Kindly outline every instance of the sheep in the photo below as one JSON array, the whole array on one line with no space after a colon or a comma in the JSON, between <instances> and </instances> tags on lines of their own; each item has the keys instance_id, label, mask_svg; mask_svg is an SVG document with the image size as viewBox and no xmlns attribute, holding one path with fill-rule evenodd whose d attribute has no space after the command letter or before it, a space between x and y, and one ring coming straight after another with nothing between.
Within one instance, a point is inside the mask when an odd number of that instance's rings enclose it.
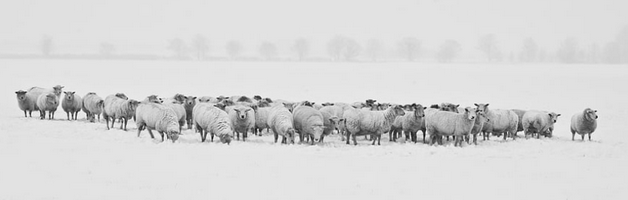
<instances>
[{"instance_id":1,"label":"sheep","mask_svg":"<svg viewBox=\"0 0 628 200\"><path fill-rule=\"evenodd\" d=\"M80 111L81 111L82 105L82 98L74 92L64 91L65 96L62 102L62 107L66 114L69 120L74 119L72 120L77 120L77 116Z\"/></svg>"},{"instance_id":2,"label":"sheep","mask_svg":"<svg viewBox=\"0 0 628 200\"><path fill-rule=\"evenodd\" d=\"M357 145L356 136L363 135L371 135L376 137L378 145L380 145L381 135L386 132L390 131L391 125L397 116L401 116L405 114L405 112L400 105L391 106L391 107L384 111L367 111L359 109L351 110L346 110L343 115L345 119L345 129L347 132L346 140L347 138L347 144L350 144L349 140L350 136L353 136L354 145ZM373 145L375 145L375 140L373 140Z\"/></svg>"},{"instance_id":3,"label":"sheep","mask_svg":"<svg viewBox=\"0 0 628 200\"><path fill-rule=\"evenodd\" d=\"M229 117L231 121L232 127L234 129L234 133L236 134L237 140L239 140L241 132L243 141L246 141L247 135L249 131L254 132L254 128L256 123L255 114L252 108L248 106L237 105L227 109L228 111Z\"/></svg>"},{"instance_id":4,"label":"sheep","mask_svg":"<svg viewBox=\"0 0 628 200\"><path fill-rule=\"evenodd\" d=\"M562 115L552 112L539 111L531 110L532 111L527 111L524 115L522 119L523 120L522 124L524 129L524 133L527 140L528 135L532 135L537 134L537 139L541 137L539 135L547 133L550 138L551 136L551 129L553 129L554 122L556 124L557 118Z\"/></svg>"},{"instance_id":5,"label":"sheep","mask_svg":"<svg viewBox=\"0 0 628 200\"><path fill-rule=\"evenodd\" d=\"M448 111L458 113L460 112L459 107L461 105L457 104L448 103L444 102L446 103L437 104L433 104L429 107L432 108L434 108L443 111Z\"/></svg>"},{"instance_id":6,"label":"sheep","mask_svg":"<svg viewBox=\"0 0 628 200\"><path fill-rule=\"evenodd\" d=\"M478 112L483 112L490 121L485 124L482 129L483 135L484 140L490 139L490 134L492 133L503 134L503 138L505 141L509 134L513 139L516 139L517 127L519 122L519 118L517 114L513 111L509 110L497 109L488 109L489 104L480 104L476 103L474 104L477 108Z\"/></svg>"},{"instance_id":7,"label":"sheep","mask_svg":"<svg viewBox=\"0 0 628 200\"><path fill-rule=\"evenodd\" d=\"M219 102L213 97L207 96L201 96L203 97L199 98L199 103L215 103Z\"/></svg>"},{"instance_id":8,"label":"sheep","mask_svg":"<svg viewBox=\"0 0 628 200\"><path fill-rule=\"evenodd\" d=\"M62 90L64 87L65 86L57 85L55 87L49 88L33 87L28 90L27 93L31 96L35 98L38 98L41 94L54 93L57 97L59 100L61 97Z\"/></svg>"},{"instance_id":9,"label":"sheep","mask_svg":"<svg viewBox=\"0 0 628 200\"><path fill-rule=\"evenodd\" d=\"M135 110L139 103L138 101L121 98L127 96L121 93L119 93L114 95L110 95L105 98L104 104L104 108L103 117L106 121L107 130L110 130L109 123L110 118L112 122L110 127L113 127L116 119L122 120L120 129L127 130L126 126L129 119L135 117Z\"/></svg>"},{"instance_id":10,"label":"sheep","mask_svg":"<svg viewBox=\"0 0 628 200\"><path fill-rule=\"evenodd\" d=\"M326 129L323 134L327 135L333 132L333 130L327 130L332 126L340 133L341 133L340 128L339 130L338 125L344 123L344 119L343 116L344 112L344 108L340 106L332 105L330 106L326 106L322 108L319 110L323 115ZM328 120L335 118L333 117L337 118L333 120L334 122ZM337 123L334 126L333 123ZM331 132L327 133L327 131Z\"/></svg>"},{"instance_id":11,"label":"sheep","mask_svg":"<svg viewBox=\"0 0 628 200\"><path fill-rule=\"evenodd\" d=\"M406 113L402 116L396 118L391 128L390 135L393 139L393 141L396 141L396 138L400 136L401 130L405 135L407 141L409 137L415 144L417 141L417 135L416 135L419 130L423 132L423 142L425 143L426 128L425 127L425 119L424 121L426 107L424 107L420 104L414 104L409 107L411 111Z\"/></svg>"},{"instance_id":12,"label":"sheep","mask_svg":"<svg viewBox=\"0 0 628 200\"><path fill-rule=\"evenodd\" d=\"M317 110L309 106L303 105L295 108L293 112L294 128L299 133L300 137L300 141L302 144L304 136L311 140L312 145L316 142L321 141L324 136L323 134L324 128L323 116L320 111Z\"/></svg>"},{"instance_id":13,"label":"sheep","mask_svg":"<svg viewBox=\"0 0 628 200\"><path fill-rule=\"evenodd\" d=\"M476 110L477 117L472 129L471 130L470 135L473 135L473 141L474 145L477 145L477 136L482 130L485 124L491 120L488 118L484 112L479 112ZM469 145L470 143L469 136L468 136L464 138L466 140Z\"/></svg>"},{"instance_id":14,"label":"sheep","mask_svg":"<svg viewBox=\"0 0 628 200\"><path fill-rule=\"evenodd\" d=\"M180 126L175 111L168 107L164 105L159 104L147 101L139 103L136 109L136 123L138 130L137 136L140 137L140 134L143 129L147 129L152 139L154 139L154 134L153 136L152 130L156 130L161 136L162 142L164 141L164 134L174 143L179 137L180 133Z\"/></svg>"},{"instance_id":15,"label":"sheep","mask_svg":"<svg viewBox=\"0 0 628 200\"><path fill-rule=\"evenodd\" d=\"M334 130L338 130L338 125L344 122L344 119L340 117L329 112L324 112L319 110L323 117L323 125L324 123L323 135L320 142L323 142L324 136L327 136L331 134Z\"/></svg>"},{"instance_id":16,"label":"sheep","mask_svg":"<svg viewBox=\"0 0 628 200\"><path fill-rule=\"evenodd\" d=\"M179 124L179 132L183 131L182 130L182 128L186 123L187 122L186 117L187 117L185 108L182 101L180 104L179 101L175 101L171 102L170 101L166 101L162 104L165 106L172 109L176 115L177 120Z\"/></svg>"},{"instance_id":17,"label":"sheep","mask_svg":"<svg viewBox=\"0 0 628 200\"><path fill-rule=\"evenodd\" d=\"M517 109L511 109L511 111L515 112L517 115L519 119L519 122L517 128L517 132L520 132L524 130L522 125L522 121L523 115L524 115L526 111L525 110Z\"/></svg>"},{"instance_id":18,"label":"sheep","mask_svg":"<svg viewBox=\"0 0 628 200\"><path fill-rule=\"evenodd\" d=\"M462 141L464 136L468 136L470 134L476 120L477 114L475 108L467 107L464 113L458 113L443 111L438 111L434 113L428 118L426 118L426 131L431 135L451 135L456 136L454 146L462 146ZM442 139L438 143L442 145ZM434 144L435 140L432 140L432 144Z\"/></svg>"},{"instance_id":19,"label":"sheep","mask_svg":"<svg viewBox=\"0 0 628 200\"><path fill-rule=\"evenodd\" d=\"M576 132L582 136L583 141L585 136L587 133L590 141L591 141L591 134L596 130L597 124L597 117L598 119L597 111L590 108L586 108L583 112L577 113L572 116L571 121L570 129L572 134L572 140L573 142Z\"/></svg>"},{"instance_id":20,"label":"sheep","mask_svg":"<svg viewBox=\"0 0 628 200\"><path fill-rule=\"evenodd\" d=\"M192 127L193 122L192 117L193 116L192 113L193 109L196 104L196 101L197 97L191 96L187 96L185 99L184 106L186 113L186 121L188 129L191 129Z\"/></svg>"},{"instance_id":21,"label":"sheep","mask_svg":"<svg viewBox=\"0 0 628 200\"><path fill-rule=\"evenodd\" d=\"M193 123L195 128L199 131L201 138L201 142L205 142L208 132L210 133L212 142L215 135L218 135L222 143L230 144L233 131L232 130L231 123L228 115L225 111L220 109L216 107L211 104L205 103L198 103L193 109Z\"/></svg>"},{"instance_id":22,"label":"sheep","mask_svg":"<svg viewBox=\"0 0 628 200\"><path fill-rule=\"evenodd\" d=\"M271 108L272 107L260 107L256 105L252 106L252 107L255 112L255 126L253 132L256 135L261 136L264 129L268 131L270 127L268 123L268 119Z\"/></svg>"},{"instance_id":23,"label":"sheep","mask_svg":"<svg viewBox=\"0 0 628 200\"><path fill-rule=\"evenodd\" d=\"M273 132L275 141L277 144L279 134L282 136L282 144L286 144L289 142L294 144L294 139L296 131L293 124L293 115L285 106L277 106L271 107L269 111L267 124Z\"/></svg>"},{"instance_id":24,"label":"sheep","mask_svg":"<svg viewBox=\"0 0 628 200\"><path fill-rule=\"evenodd\" d=\"M27 91L21 90L15 92L17 95L17 99L19 108L24 112L25 117L29 117L29 116L32 117L32 111L37 110L36 107L36 101L32 101L26 94L27 94ZM28 116L27 115L27 110L28 112Z\"/></svg>"},{"instance_id":25,"label":"sheep","mask_svg":"<svg viewBox=\"0 0 628 200\"><path fill-rule=\"evenodd\" d=\"M46 111L50 111L48 116L49 120L54 119L54 114L57 109L59 104L59 100L56 94L54 93L45 93L40 95L37 99L37 106L40 112L40 117L42 120L45 119L46 115Z\"/></svg>"},{"instance_id":26,"label":"sheep","mask_svg":"<svg viewBox=\"0 0 628 200\"><path fill-rule=\"evenodd\" d=\"M95 116L98 116L98 121L100 121L100 116L104 109L104 100L95 93L93 92L89 92L82 98L83 100L82 105L82 109L86 114L87 118L90 122L94 122L95 120Z\"/></svg>"},{"instance_id":27,"label":"sheep","mask_svg":"<svg viewBox=\"0 0 628 200\"><path fill-rule=\"evenodd\" d=\"M151 95L147 96L144 100L144 102L158 103L160 104L164 102L163 99L157 97L159 96L156 95Z\"/></svg>"}]
</instances>

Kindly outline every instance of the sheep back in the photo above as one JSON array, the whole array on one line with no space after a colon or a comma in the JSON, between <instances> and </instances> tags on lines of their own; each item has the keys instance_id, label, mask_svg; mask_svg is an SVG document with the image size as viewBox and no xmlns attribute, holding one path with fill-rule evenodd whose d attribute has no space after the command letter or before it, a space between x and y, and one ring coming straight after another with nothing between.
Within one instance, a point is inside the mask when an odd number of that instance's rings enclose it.
<instances>
[{"instance_id":1,"label":"sheep back","mask_svg":"<svg viewBox=\"0 0 628 200\"><path fill-rule=\"evenodd\" d=\"M223 143L229 143L231 140L232 131L231 122L229 116L225 111L220 109L209 103L198 103L193 109L193 122L196 128L209 132L212 134L218 135Z\"/></svg>"},{"instance_id":2,"label":"sheep back","mask_svg":"<svg viewBox=\"0 0 628 200\"><path fill-rule=\"evenodd\" d=\"M311 135L316 139L320 139L323 133L324 129L323 114L322 116L321 112L312 107L308 106L299 106L294 109L293 114L294 128L302 135L307 136Z\"/></svg>"}]
</instances>

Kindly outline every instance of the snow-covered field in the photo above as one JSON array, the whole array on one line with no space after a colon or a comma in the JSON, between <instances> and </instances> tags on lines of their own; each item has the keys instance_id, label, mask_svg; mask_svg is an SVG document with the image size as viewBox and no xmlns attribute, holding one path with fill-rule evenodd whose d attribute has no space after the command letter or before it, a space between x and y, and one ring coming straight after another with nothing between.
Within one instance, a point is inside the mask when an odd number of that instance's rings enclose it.
<instances>
[{"instance_id":1,"label":"snow-covered field","mask_svg":"<svg viewBox=\"0 0 628 200\"><path fill-rule=\"evenodd\" d=\"M628 120L628 67L600 65L556 65L465 64L445 65L413 63L261 63L213 62L126 61L0 60L0 82L3 86L0 95L0 199L411 199L628 199L628 147L625 127ZM65 85L64 91L75 91L81 95L93 91L104 97L115 92L123 92L133 99L142 99L149 95L171 96L177 93L200 96L237 95L260 95L279 99L296 100L355 102L370 98L385 102L433 104L443 102L452 102L467 106L483 102L489 102L491 107L548 110L562 114L555 126L555 138L504 140L496 138L460 148L448 144L441 146L407 143L390 143L387 136L382 137L382 146L372 146L365 140L358 141L358 146L346 145L336 136L330 136L323 145L286 145L274 144L270 135L260 137L252 136L248 142L235 141L230 145L215 143L200 143L200 136L187 129L178 143L153 141L145 131L138 139L134 122L129 124L130 131L106 130L104 123L86 123L83 111L79 115L80 121L66 121L66 114L58 110L55 120L38 120L36 111L33 118L25 118L17 106L14 92L34 86L51 87L58 84ZM598 109L599 125L590 142L572 141L568 123L572 115L588 107Z\"/></svg>"}]
</instances>

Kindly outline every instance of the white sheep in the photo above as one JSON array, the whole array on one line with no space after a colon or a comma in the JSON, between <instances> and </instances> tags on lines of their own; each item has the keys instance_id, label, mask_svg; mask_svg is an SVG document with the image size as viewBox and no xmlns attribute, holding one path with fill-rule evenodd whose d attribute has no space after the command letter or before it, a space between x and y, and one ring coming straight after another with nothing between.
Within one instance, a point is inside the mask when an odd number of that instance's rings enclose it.
<instances>
[{"instance_id":1,"label":"white sheep","mask_svg":"<svg viewBox=\"0 0 628 200\"><path fill-rule=\"evenodd\" d=\"M65 86L57 85L55 87L49 88L33 87L31 88L27 91L28 95L29 95L35 98L38 98L41 94L54 93L57 97L59 100L61 97L62 90L64 87Z\"/></svg>"},{"instance_id":2,"label":"white sheep","mask_svg":"<svg viewBox=\"0 0 628 200\"><path fill-rule=\"evenodd\" d=\"M516 109L511 109L512 111L516 113L519 119L519 122L517 128L517 132L520 132L524 130L523 128L522 121L523 115L525 114L526 110Z\"/></svg>"},{"instance_id":3,"label":"white sheep","mask_svg":"<svg viewBox=\"0 0 628 200\"><path fill-rule=\"evenodd\" d=\"M34 101L29 98L30 97L26 95L27 93L27 91L21 90L15 92L17 95L17 99L19 108L24 112L25 117L29 117L29 116L32 117L32 111L39 110L37 109L36 108L36 100ZM28 116L27 116L27 112L28 112Z\"/></svg>"},{"instance_id":4,"label":"white sheep","mask_svg":"<svg viewBox=\"0 0 628 200\"><path fill-rule=\"evenodd\" d=\"M193 112L193 120L194 126L199 132L201 136L201 142L205 142L207 135L208 131L211 136L211 141L213 142L214 135L218 135L222 143L227 143L228 145L231 141L232 133L233 133L230 120L228 115L225 111L220 109L209 103L199 103L194 107Z\"/></svg>"},{"instance_id":5,"label":"white sheep","mask_svg":"<svg viewBox=\"0 0 628 200\"><path fill-rule=\"evenodd\" d=\"M333 133L334 130L338 130L338 125L344 123L344 119L335 115L332 113L323 111L323 109L320 110L319 110L323 117L324 127L323 133L323 137L321 137L321 142L323 142L324 137L329 135ZM323 107L326 108L328 107Z\"/></svg>"},{"instance_id":6,"label":"white sheep","mask_svg":"<svg viewBox=\"0 0 628 200\"><path fill-rule=\"evenodd\" d=\"M193 120L192 119L193 115L192 114L193 109L197 102L197 100L196 102L197 97L191 96L187 96L185 99L184 106L186 113L186 121L188 129L192 129Z\"/></svg>"},{"instance_id":7,"label":"white sheep","mask_svg":"<svg viewBox=\"0 0 628 200\"><path fill-rule=\"evenodd\" d=\"M136 111L136 122L138 130L138 137L140 137L140 134L143 129L147 129L152 139L154 139L154 134L153 136L152 130L156 130L161 136L162 142L164 141L164 134L166 134L168 138L172 140L173 144L179 137L180 133L180 126L175 112L170 108L164 105L148 102L142 102L137 106Z\"/></svg>"},{"instance_id":8,"label":"white sheep","mask_svg":"<svg viewBox=\"0 0 628 200\"><path fill-rule=\"evenodd\" d=\"M319 110L323 114L324 118L328 114L330 119L331 118L336 117L337 119L336 129L341 136L343 134L338 126L344 123L344 114L345 108L348 109L353 109L352 107L347 105L345 106L333 104L333 105L324 106L324 107ZM331 128L327 125L331 125L329 120L325 119L326 127L327 128ZM345 137L340 137L343 138Z\"/></svg>"},{"instance_id":9,"label":"white sheep","mask_svg":"<svg viewBox=\"0 0 628 200\"><path fill-rule=\"evenodd\" d=\"M393 140L397 138L400 129L404 134L407 141L409 137L415 144L417 141L417 132L420 130L423 134L423 142L425 143L426 130L425 121L425 112L426 107L424 107L420 104L412 104L411 107L411 112L407 112L402 116L398 117L393 124L393 128L397 128L397 132L393 133L392 129L390 134L394 136Z\"/></svg>"},{"instance_id":10,"label":"white sheep","mask_svg":"<svg viewBox=\"0 0 628 200\"><path fill-rule=\"evenodd\" d=\"M246 141L247 136L249 131L253 132L256 124L255 117L255 113L252 107L247 106L239 105L227 108L227 112L231 121L232 127L233 128L238 141L241 133L243 141Z\"/></svg>"},{"instance_id":11,"label":"white sheep","mask_svg":"<svg viewBox=\"0 0 628 200\"><path fill-rule=\"evenodd\" d=\"M115 95L110 95L105 98L104 104L104 108L103 117L106 121L106 125L108 130L110 129L109 124L109 120L112 120L111 127L113 127L116 119L122 120L120 129L127 130L126 126L128 122L128 120L135 117L135 110L139 103L138 101L134 100L124 99L120 97L126 97L126 95L119 93Z\"/></svg>"},{"instance_id":12,"label":"white sheep","mask_svg":"<svg viewBox=\"0 0 628 200\"><path fill-rule=\"evenodd\" d=\"M463 137L467 136L470 134L476 120L477 113L475 108L467 107L464 113L457 113L445 111L438 111L434 113L428 118L426 118L426 130L430 135L443 136L455 136L455 142L454 146L462 146ZM442 144L442 140L439 140L439 144L443 145ZM434 144L435 140L432 140L432 144Z\"/></svg>"},{"instance_id":13,"label":"white sheep","mask_svg":"<svg viewBox=\"0 0 628 200\"><path fill-rule=\"evenodd\" d=\"M253 133L257 135L261 136L264 129L268 131L270 127L268 123L269 114L270 114L271 107L260 107L256 105L252 106L255 112L255 127Z\"/></svg>"},{"instance_id":14,"label":"white sheep","mask_svg":"<svg viewBox=\"0 0 628 200\"><path fill-rule=\"evenodd\" d=\"M175 113L178 120L179 126L180 124L179 131L180 133L181 131L183 126L186 124L187 120L187 114L184 105L186 97L180 94L176 94L173 98L169 98L165 100L163 100L163 105L172 109Z\"/></svg>"},{"instance_id":15,"label":"white sheep","mask_svg":"<svg viewBox=\"0 0 628 200\"><path fill-rule=\"evenodd\" d=\"M199 100L198 99L199 103L218 103L217 99L213 97L209 96L202 96Z\"/></svg>"},{"instance_id":16,"label":"white sheep","mask_svg":"<svg viewBox=\"0 0 628 200\"><path fill-rule=\"evenodd\" d=\"M537 140L541 134L547 134L550 138L553 127L554 123L556 123L557 117L562 115L552 112L530 110L525 113L522 119L523 120L522 124L526 138L530 135L534 136L534 134L537 134Z\"/></svg>"},{"instance_id":17,"label":"white sheep","mask_svg":"<svg viewBox=\"0 0 628 200\"><path fill-rule=\"evenodd\" d=\"M477 135L482 131L485 124L490 121L483 112L478 112L476 111L477 118L476 119L470 134L473 135L473 141L474 145L477 145ZM465 138L468 144L470 144L470 141L468 136Z\"/></svg>"},{"instance_id":18,"label":"white sheep","mask_svg":"<svg viewBox=\"0 0 628 200\"><path fill-rule=\"evenodd\" d=\"M282 106L273 106L269 111L268 117L268 121L267 123L273 132L275 140L275 143L277 143L278 137L280 134L282 137L282 144L286 144L289 142L294 144L294 139L296 132L294 128L293 121L293 115L286 107Z\"/></svg>"},{"instance_id":19,"label":"white sheep","mask_svg":"<svg viewBox=\"0 0 628 200\"><path fill-rule=\"evenodd\" d=\"M65 96L62 102L62 107L64 111L65 111L68 118L68 120L77 120L77 116L83 106L82 103L83 103L82 98L78 95L75 94L75 92L70 92L66 91L64 92Z\"/></svg>"},{"instance_id":20,"label":"white sheep","mask_svg":"<svg viewBox=\"0 0 628 200\"><path fill-rule=\"evenodd\" d=\"M370 135L374 136L377 141L378 145L380 145L381 137L382 134L390 131L391 126L396 117L404 115L405 113L401 106L397 105L390 107L384 111L370 111L358 109L350 110L345 110L343 117L345 118L345 122L344 128L347 132L347 139L346 143L349 144L349 140L350 136L353 136L354 145L357 145L356 136L365 135ZM373 145L374 145L376 140L373 140Z\"/></svg>"},{"instance_id":21,"label":"white sheep","mask_svg":"<svg viewBox=\"0 0 628 200\"><path fill-rule=\"evenodd\" d=\"M485 124L482 131L484 140L490 139L490 134L503 134L503 139L505 140L510 135L514 139L516 139L517 127L519 122L519 118L517 114L513 111L509 110L497 109L489 109L489 104L480 104L477 103L473 104L477 107L477 111L485 114L490 121Z\"/></svg>"},{"instance_id":22,"label":"white sheep","mask_svg":"<svg viewBox=\"0 0 628 200\"><path fill-rule=\"evenodd\" d=\"M324 127L323 116L321 112L309 106L303 105L304 106L299 106L294 109L293 114L294 127L300 136L300 142L302 143L305 136L312 142L310 143L313 144L320 141L325 136L323 135Z\"/></svg>"},{"instance_id":23,"label":"white sheep","mask_svg":"<svg viewBox=\"0 0 628 200\"><path fill-rule=\"evenodd\" d=\"M88 92L83 98L82 109L86 114L87 118L90 122L94 122L96 117L97 115L98 117L98 121L100 121L100 116L101 114L104 110L104 100L94 92Z\"/></svg>"},{"instance_id":24,"label":"white sheep","mask_svg":"<svg viewBox=\"0 0 628 200\"><path fill-rule=\"evenodd\" d=\"M59 100L56 94L52 93L45 93L40 95L37 99L37 106L40 112L40 117L42 120L45 119L46 115L46 111L49 111L48 119L54 119L54 114L57 109L59 104Z\"/></svg>"},{"instance_id":25,"label":"white sheep","mask_svg":"<svg viewBox=\"0 0 628 200\"><path fill-rule=\"evenodd\" d=\"M597 117L598 119L597 111L590 108L586 108L583 112L577 113L572 116L571 121L570 129L572 133L572 139L573 141L576 133L582 135L582 141L587 133L590 141L591 139L591 134L596 130L597 126Z\"/></svg>"}]
</instances>

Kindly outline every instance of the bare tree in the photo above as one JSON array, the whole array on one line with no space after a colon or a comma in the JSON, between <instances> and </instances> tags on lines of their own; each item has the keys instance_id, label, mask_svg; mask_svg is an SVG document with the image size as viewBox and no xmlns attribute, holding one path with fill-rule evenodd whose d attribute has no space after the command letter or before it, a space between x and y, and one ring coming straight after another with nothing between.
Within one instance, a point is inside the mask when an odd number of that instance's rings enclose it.
<instances>
[{"instance_id":1,"label":"bare tree","mask_svg":"<svg viewBox=\"0 0 628 200\"><path fill-rule=\"evenodd\" d=\"M437 51L436 57L439 62L444 63L452 62L452 61L458 54L461 49L461 46L457 41L453 40L446 40L440 47L438 53Z\"/></svg>"},{"instance_id":2,"label":"bare tree","mask_svg":"<svg viewBox=\"0 0 628 200\"><path fill-rule=\"evenodd\" d=\"M209 52L209 47L208 43L209 43L205 36L198 34L193 38L192 43L192 49L195 53L198 60L203 60L207 54L208 50Z\"/></svg>"},{"instance_id":3,"label":"bare tree","mask_svg":"<svg viewBox=\"0 0 628 200\"><path fill-rule=\"evenodd\" d=\"M344 42L345 46L343 53L343 56L346 61L352 61L358 56L359 56L362 50L362 48L359 43L355 40L353 39L347 38L345 44Z\"/></svg>"},{"instance_id":4,"label":"bare tree","mask_svg":"<svg viewBox=\"0 0 628 200\"><path fill-rule=\"evenodd\" d=\"M42 53L44 56L48 56L52 53L53 49L54 46L52 37L45 35L42 39L40 45Z\"/></svg>"},{"instance_id":5,"label":"bare tree","mask_svg":"<svg viewBox=\"0 0 628 200\"><path fill-rule=\"evenodd\" d=\"M340 61L342 55L345 47L346 46L345 44L347 39L345 37L341 36L336 36L330 40L327 44L327 50L328 54L332 57L332 60L336 61Z\"/></svg>"},{"instance_id":6,"label":"bare tree","mask_svg":"<svg viewBox=\"0 0 628 200\"><path fill-rule=\"evenodd\" d=\"M296 40L292 47L292 49L297 55L299 61L302 61L308 56L310 48L310 45L307 39L303 38L300 38Z\"/></svg>"},{"instance_id":7,"label":"bare tree","mask_svg":"<svg viewBox=\"0 0 628 200\"><path fill-rule=\"evenodd\" d=\"M501 59L501 52L499 52L497 45L497 41L495 35L493 34L488 34L481 36L478 41L478 49L485 53L489 62L492 61Z\"/></svg>"},{"instance_id":8,"label":"bare tree","mask_svg":"<svg viewBox=\"0 0 628 200\"><path fill-rule=\"evenodd\" d=\"M419 54L421 46L421 41L414 37L407 37L402 39L402 40L398 42L398 51L401 57L405 58L408 61L414 61Z\"/></svg>"},{"instance_id":9,"label":"bare tree","mask_svg":"<svg viewBox=\"0 0 628 200\"><path fill-rule=\"evenodd\" d=\"M174 55L175 58L180 59L186 59L188 54L189 49L183 40L179 38L176 38L169 41L168 49L172 51Z\"/></svg>"},{"instance_id":10,"label":"bare tree","mask_svg":"<svg viewBox=\"0 0 628 200\"><path fill-rule=\"evenodd\" d=\"M578 62L578 45L577 41L573 38L568 38L563 41L558 49L556 54L559 60L564 63L574 63Z\"/></svg>"},{"instance_id":11,"label":"bare tree","mask_svg":"<svg viewBox=\"0 0 628 200\"><path fill-rule=\"evenodd\" d=\"M226 50L230 58L233 60L237 59L241 54L243 50L243 47L240 42L233 40L232 40L228 42L226 46Z\"/></svg>"},{"instance_id":12,"label":"bare tree","mask_svg":"<svg viewBox=\"0 0 628 200\"><path fill-rule=\"evenodd\" d=\"M536 61L538 53L538 46L533 38L525 38L523 42L522 52L521 53L520 60L523 62L532 62Z\"/></svg>"},{"instance_id":13,"label":"bare tree","mask_svg":"<svg viewBox=\"0 0 628 200\"><path fill-rule=\"evenodd\" d=\"M380 40L376 39L371 39L367 41L365 52L366 56L367 56L372 60L370 61L376 62L380 58L383 53L384 49L383 43Z\"/></svg>"},{"instance_id":14,"label":"bare tree","mask_svg":"<svg viewBox=\"0 0 628 200\"><path fill-rule=\"evenodd\" d=\"M100 50L99 50L101 55L105 57L110 57L114 54L115 50L115 46L113 44L104 42L100 44Z\"/></svg>"},{"instance_id":15,"label":"bare tree","mask_svg":"<svg viewBox=\"0 0 628 200\"><path fill-rule=\"evenodd\" d=\"M263 57L267 60L271 60L275 59L278 55L278 51L276 46L273 43L269 42L264 42L260 45L259 52L262 57Z\"/></svg>"}]
</instances>

